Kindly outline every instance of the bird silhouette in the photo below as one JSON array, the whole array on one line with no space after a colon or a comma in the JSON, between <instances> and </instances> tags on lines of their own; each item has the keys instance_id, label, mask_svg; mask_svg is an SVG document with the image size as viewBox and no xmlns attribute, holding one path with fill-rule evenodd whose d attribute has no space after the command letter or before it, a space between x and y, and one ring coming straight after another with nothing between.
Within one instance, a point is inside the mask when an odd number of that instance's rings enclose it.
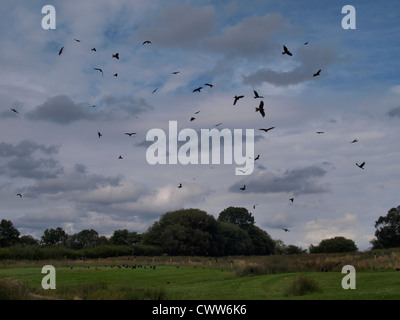
<instances>
[{"instance_id":1,"label":"bird silhouette","mask_svg":"<svg viewBox=\"0 0 400 320\"><path fill-rule=\"evenodd\" d=\"M175 71L171 73L175 75L180 73L180 71Z\"/></svg>"},{"instance_id":2,"label":"bird silhouette","mask_svg":"<svg viewBox=\"0 0 400 320\"><path fill-rule=\"evenodd\" d=\"M117 77L118 75L118 73L113 74L114 77Z\"/></svg>"},{"instance_id":3,"label":"bird silhouette","mask_svg":"<svg viewBox=\"0 0 400 320\"><path fill-rule=\"evenodd\" d=\"M294 198L290 198L289 200L293 203L294 202Z\"/></svg>"},{"instance_id":4,"label":"bird silhouette","mask_svg":"<svg viewBox=\"0 0 400 320\"><path fill-rule=\"evenodd\" d=\"M316 133L319 134L323 134L325 132L321 131L317 131Z\"/></svg>"},{"instance_id":5,"label":"bird silhouette","mask_svg":"<svg viewBox=\"0 0 400 320\"><path fill-rule=\"evenodd\" d=\"M195 117L191 117L190 121L194 121L196 118Z\"/></svg>"},{"instance_id":6,"label":"bird silhouette","mask_svg":"<svg viewBox=\"0 0 400 320\"><path fill-rule=\"evenodd\" d=\"M253 160L255 161L260 159L260 155L256 155L258 156Z\"/></svg>"},{"instance_id":7,"label":"bird silhouette","mask_svg":"<svg viewBox=\"0 0 400 320\"><path fill-rule=\"evenodd\" d=\"M245 96L243 95L239 96L235 95L233 105L236 105L237 101Z\"/></svg>"},{"instance_id":8,"label":"bird silhouette","mask_svg":"<svg viewBox=\"0 0 400 320\"><path fill-rule=\"evenodd\" d=\"M256 112L261 112L259 113L263 116L261 117L265 117L264 104L263 100L261 100L258 108L257 106L255 109Z\"/></svg>"},{"instance_id":9,"label":"bird silhouette","mask_svg":"<svg viewBox=\"0 0 400 320\"><path fill-rule=\"evenodd\" d=\"M134 132L128 132L124 134L131 136L137 133Z\"/></svg>"},{"instance_id":10,"label":"bird silhouette","mask_svg":"<svg viewBox=\"0 0 400 320\"><path fill-rule=\"evenodd\" d=\"M364 169L365 162L363 162L360 164L356 163L356 164L359 168Z\"/></svg>"},{"instance_id":11,"label":"bird silhouette","mask_svg":"<svg viewBox=\"0 0 400 320\"><path fill-rule=\"evenodd\" d=\"M96 48L93 48L90 50L96 52L97 51Z\"/></svg>"},{"instance_id":12,"label":"bird silhouette","mask_svg":"<svg viewBox=\"0 0 400 320\"><path fill-rule=\"evenodd\" d=\"M254 97L255 99L260 98L264 98L261 96L259 96L258 92L254 90L253 89L254 95Z\"/></svg>"},{"instance_id":13,"label":"bird silhouette","mask_svg":"<svg viewBox=\"0 0 400 320\"><path fill-rule=\"evenodd\" d=\"M60 47L62 48L60 49L58 55L61 55L63 51L64 47Z\"/></svg>"},{"instance_id":14,"label":"bird silhouette","mask_svg":"<svg viewBox=\"0 0 400 320\"><path fill-rule=\"evenodd\" d=\"M116 53L112 55L112 59L113 58L119 59L119 53Z\"/></svg>"},{"instance_id":15,"label":"bird silhouette","mask_svg":"<svg viewBox=\"0 0 400 320\"><path fill-rule=\"evenodd\" d=\"M213 88L213 85L208 83L205 83L205 85L210 86L208 87Z\"/></svg>"},{"instance_id":16,"label":"bird silhouette","mask_svg":"<svg viewBox=\"0 0 400 320\"><path fill-rule=\"evenodd\" d=\"M308 43L309 42L305 42L304 45L307 45Z\"/></svg>"},{"instance_id":17,"label":"bird silhouette","mask_svg":"<svg viewBox=\"0 0 400 320\"><path fill-rule=\"evenodd\" d=\"M244 186L239 189L243 191L246 190L246 185L244 185Z\"/></svg>"},{"instance_id":18,"label":"bird silhouette","mask_svg":"<svg viewBox=\"0 0 400 320\"><path fill-rule=\"evenodd\" d=\"M143 45L148 44L152 44L152 42L148 40L145 41L141 44Z\"/></svg>"},{"instance_id":19,"label":"bird silhouette","mask_svg":"<svg viewBox=\"0 0 400 320\"><path fill-rule=\"evenodd\" d=\"M259 129L260 130L267 132L275 128L276 127L271 127L269 128L265 128L267 129L263 128Z\"/></svg>"},{"instance_id":20,"label":"bird silhouette","mask_svg":"<svg viewBox=\"0 0 400 320\"><path fill-rule=\"evenodd\" d=\"M182 183L180 183L178 187L178 188L182 188Z\"/></svg>"},{"instance_id":21,"label":"bird silhouette","mask_svg":"<svg viewBox=\"0 0 400 320\"><path fill-rule=\"evenodd\" d=\"M221 122L215 125L216 127L221 125L223 123Z\"/></svg>"},{"instance_id":22,"label":"bird silhouette","mask_svg":"<svg viewBox=\"0 0 400 320\"><path fill-rule=\"evenodd\" d=\"M102 135L99 131L98 134L99 139Z\"/></svg>"},{"instance_id":23,"label":"bird silhouette","mask_svg":"<svg viewBox=\"0 0 400 320\"><path fill-rule=\"evenodd\" d=\"M290 230L286 228L282 228L282 230L286 231L284 232L289 232Z\"/></svg>"},{"instance_id":24,"label":"bird silhouette","mask_svg":"<svg viewBox=\"0 0 400 320\"><path fill-rule=\"evenodd\" d=\"M286 54L290 56L292 56L292 54L285 45L283 45L283 49L284 51L282 53L283 55Z\"/></svg>"},{"instance_id":25,"label":"bird silhouette","mask_svg":"<svg viewBox=\"0 0 400 320\"><path fill-rule=\"evenodd\" d=\"M254 210L258 204L254 204L253 207Z\"/></svg>"},{"instance_id":26,"label":"bird silhouette","mask_svg":"<svg viewBox=\"0 0 400 320\"><path fill-rule=\"evenodd\" d=\"M120 155L118 159L123 159L122 155Z\"/></svg>"},{"instance_id":27,"label":"bird silhouette","mask_svg":"<svg viewBox=\"0 0 400 320\"><path fill-rule=\"evenodd\" d=\"M354 140L349 143L354 143L358 142L358 139L354 139Z\"/></svg>"},{"instance_id":28,"label":"bird silhouette","mask_svg":"<svg viewBox=\"0 0 400 320\"><path fill-rule=\"evenodd\" d=\"M82 42L78 39L73 39L77 42Z\"/></svg>"},{"instance_id":29,"label":"bird silhouette","mask_svg":"<svg viewBox=\"0 0 400 320\"><path fill-rule=\"evenodd\" d=\"M13 111L15 113L19 114L19 113L16 109L12 108L11 111Z\"/></svg>"},{"instance_id":30,"label":"bird silhouette","mask_svg":"<svg viewBox=\"0 0 400 320\"><path fill-rule=\"evenodd\" d=\"M313 77L319 76L321 72L321 69L319 69L315 74L314 72Z\"/></svg>"},{"instance_id":31,"label":"bird silhouette","mask_svg":"<svg viewBox=\"0 0 400 320\"><path fill-rule=\"evenodd\" d=\"M159 89L157 88L155 88L152 93L153 94Z\"/></svg>"},{"instance_id":32,"label":"bird silhouette","mask_svg":"<svg viewBox=\"0 0 400 320\"><path fill-rule=\"evenodd\" d=\"M202 88L204 87L199 87L195 89L194 88L193 92L199 92L200 93Z\"/></svg>"},{"instance_id":33,"label":"bird silhouette","mask_svg":"<svg viewBox=\"0 0 400 320\"><path fill-rule=\"evenodd\" d=\"M22 194L18 193L18 194L15 195L18 196L21 198L22 198Z\"/></svg>"},{"instance_id":34,"label":"bird silhouette","mask_svg":"<svg viewBox=\"0 0 400 320\"><path fill-rule=\"evenodd\" d=\"M104 78L103 70L100 68L94 68L94 70L96 70L102 73L102 74Z\"/></svg>"}]
</instances>

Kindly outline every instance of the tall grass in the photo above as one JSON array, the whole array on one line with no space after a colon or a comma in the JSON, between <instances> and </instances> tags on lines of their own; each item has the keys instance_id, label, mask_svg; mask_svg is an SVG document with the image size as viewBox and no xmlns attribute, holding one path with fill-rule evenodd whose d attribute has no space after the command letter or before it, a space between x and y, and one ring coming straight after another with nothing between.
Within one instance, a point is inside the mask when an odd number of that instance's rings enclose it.
<instances>
[{"instance_id":1,"label":"tall grass","mask_svg":"<svg viewBox=\"0 0 400 320\"><path fill-rule=\"evenodd\" d=\"M30 296L29 292L26 286L22 284L18 284L10 280L3 278L1 279L0 280L0 300L25 300L29 298Z\"/></svg>"},{"instance_id":2,"label":"tall grass","mask_svg":"<svg viewBox=\"0 0 400 320\"><path fill-rule=\"evenodd\" d=\"M284 291L284 296L288 297L295 296L303 296L303 295L315 292L321 292L322 290L318 282L315 280L303 275L299 275L301 276L298 276L288 284Z\"/></svg>"}]
</instances>

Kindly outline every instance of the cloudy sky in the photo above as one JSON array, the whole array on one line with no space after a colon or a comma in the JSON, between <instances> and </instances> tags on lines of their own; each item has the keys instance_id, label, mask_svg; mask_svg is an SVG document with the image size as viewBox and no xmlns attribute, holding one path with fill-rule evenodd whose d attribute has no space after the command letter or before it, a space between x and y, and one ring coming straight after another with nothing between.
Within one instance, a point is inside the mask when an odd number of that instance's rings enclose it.
<instances>
[{"instance_id":1,"label":"cloudy sky","mask_svg":"<svg viewBox=\"0 0 400 320\"><path fill-rule=\"evenodd\" d=\"M361 250L367 249L374 236L374 221L400 203L400 59L400 4L396 1L285 1L252 0L248 1L135 0L99 1L18 1L1 1L0 83L0 219L10 219L21 233L40 238L46 228L62 227L70 234L91 228L108 237L117 229L143 232L165 212L185 208L199 208L217 217L224 208L231 206L245 207L254 215L256 223L276 239L305 248L324 239L340 235L353 240ZM200 135L201 129L254 129L255 154L260 156L251 175L235 175L236 163L204 164L149 164L145 155L152 141L145 141L150 129L162 129L168 137L170 121L176 121L179 130L192 128ZM42 6L52 4L56 10L56 29L42 29ZM356 10L356 29L342 29L342 6L352 4ZM266 115L264 119L255 109L261 100L254 98L253 89L263 97ZM234 107L232 98L236 95L245 95ZM281 55L284 44L294 55ZM258 129L276 127L266 133ZM364 162L364 170L355 166ZM321 75L313 77L320 68ZM119 52L119 59L111 57ZM203 86L200 92L192 91Z\"/></svg>"}]
</instances>

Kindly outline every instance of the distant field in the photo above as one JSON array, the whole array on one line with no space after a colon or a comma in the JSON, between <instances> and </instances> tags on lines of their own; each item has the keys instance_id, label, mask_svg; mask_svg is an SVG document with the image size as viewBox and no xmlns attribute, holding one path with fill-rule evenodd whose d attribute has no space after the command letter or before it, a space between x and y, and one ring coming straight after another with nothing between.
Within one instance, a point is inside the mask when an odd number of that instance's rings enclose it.
<instances>
[{"instance_id":1,"label":"distant field","mask_svg":"<svg viewBox=\"0 0 400 320\"><path fill-rule=\"evenodd\" d=\"M371 300L400 299L400 272L393 270L359 270L356 275L356 290L344 290L341 285L342 278L346 275L341 273L341 265L326 272L312 270L295 272L272 272L263 265L260 257L251 258L235 257L218 259L177 257L154 257L135 260L129 259L107 259L88 261L3 262L0 268L0 281L10 284L19 285L30 294L19 299L52 299L127 300L209 300L273 300L298 299L311 300L358 300L367 299ZM301 275L313 280L318 284L319 290L301 295L286 296L285 291L291 283ZM56 267L56 290L45 290L41 288L41 281L45 275L41 273L41 267L50 263Z\"/></svg>"}]
</instances>

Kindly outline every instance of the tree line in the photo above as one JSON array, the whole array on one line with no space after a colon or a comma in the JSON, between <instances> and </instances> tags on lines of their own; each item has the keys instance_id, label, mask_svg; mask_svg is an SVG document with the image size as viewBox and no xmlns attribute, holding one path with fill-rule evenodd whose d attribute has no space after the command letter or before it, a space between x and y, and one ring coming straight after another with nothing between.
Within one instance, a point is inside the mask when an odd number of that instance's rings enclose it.
<instances>
[{"instance_id":1,"label":"tree line","mask_svg":"<svg viewBox=\"0 0 400 320\"><path fill-rule=\"evenodd\" d=\"M294 245L286 245L280 240L275 240L265 231L255 225L254 217L246 208L238 207L228 207L221 212L217 218L199 209L183 209L165 213L142 234L125 229L115 230L111 237L100 236L94 229L86 229L69 236L61 227L46 229L39 240L29 235L20 236L20 232L14 227L11 221L4 219L0 221L0 259L13 257L28 256L34 259L43 257L42 249L47 251L48 255L75 258L84 256L89 257L103 257L119 255L159 255L163 254L172 255L209 256L250 255L290 254L311 253L334 253L359 251L353 240L342 237L337 237L322 240L319 245L310 245L308 251ZM400 247L400 206L390 210L386 216L382 216L375 222L376 238L371 241L372 249ZM8 251L1 250L8 247Z\"/></svg>"}]
</instances>

